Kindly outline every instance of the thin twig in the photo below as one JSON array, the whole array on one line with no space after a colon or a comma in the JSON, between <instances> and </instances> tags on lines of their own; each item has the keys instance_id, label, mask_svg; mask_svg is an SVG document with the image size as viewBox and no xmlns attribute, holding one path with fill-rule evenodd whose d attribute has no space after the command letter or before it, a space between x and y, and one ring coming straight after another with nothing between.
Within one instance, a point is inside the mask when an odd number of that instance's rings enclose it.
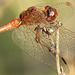
<instances>
[{"instance_id":1,"label":"thin twig","mask_svg":"<svg viewBox=\"0 0 75 75\"><path fill-rule=\"evenodd\" d=\"M56 48L57 54L56 55L56 59L57 71L58 75L61 75L60 66L59 53L60 53L59 48L59 28L56 33Z\"/></svg>"},{"instance_id":2,"label":"thin twig","mask_svg":"<svg viewBox=\"0 0 75 75\"><path fill-rule=\"evenodd\" d=\"M56 55L56 59L57 71L58 75L65 75L63 68L60 64L60 60L59 57L60 59L59 55L60 51L59 46L59 37L60 39L59 34L59 28L56 33L56 53L57 51ZM59 25L61 24L59 20L57 23L57 26L61 26Z\"/></svg>"}]
</instances>

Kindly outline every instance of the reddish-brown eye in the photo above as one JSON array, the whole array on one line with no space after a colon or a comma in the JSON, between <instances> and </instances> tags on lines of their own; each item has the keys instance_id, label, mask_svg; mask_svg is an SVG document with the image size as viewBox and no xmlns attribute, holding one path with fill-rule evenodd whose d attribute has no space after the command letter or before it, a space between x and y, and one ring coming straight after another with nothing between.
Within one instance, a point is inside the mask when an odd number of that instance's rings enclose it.
<instances>
[{"instance_id":1,"label":"reddish-brown eye","mask_svg":"<svg viewBox=\"0 0 75 75\"><path fill-rule=\"evenodd\" d=\"M43 12L45 13L46 19L48 22L51 22L55 20L58 15L57 10L56 9L51 7L52 6L46 6Z\"/></svg>"},{"instance_id":2,"label":"reddish-brown eye","mask_svg":"<svg viewBox=\"0 0 75 75\"><path fill-rule=\"evenodd\" d=\"M57 9L51 8L50 13L48 19L49 22L51 22L55 20L57 18L58 14L56 10Z\"/></svg>"}]
</instances>

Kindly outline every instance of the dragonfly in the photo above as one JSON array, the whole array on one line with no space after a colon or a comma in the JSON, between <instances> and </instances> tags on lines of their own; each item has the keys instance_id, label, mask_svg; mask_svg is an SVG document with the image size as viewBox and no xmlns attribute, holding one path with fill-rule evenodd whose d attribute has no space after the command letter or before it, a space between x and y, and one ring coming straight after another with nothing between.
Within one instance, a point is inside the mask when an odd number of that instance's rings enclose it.
<instances>
[{"instance_id":1,"label":"dragonfly","mask_svg":"<svg viewBox=\"0 0 75 75\"><path fill-rule=\"evenodd\" d=\"M75 33L69 30L64 27L65 25L63 23L68 20L68 19L72 17L73 13L73 8L70 2L61 2L59 3L50 3L40 4L33 6L29 7L28 9L23 11L19 16L19 18L13 20L7 24L1 27L0 28L0 33L11 29L15 29L14 30L12 34L12 38L13 40L22 50L38 60L46 64L47 64L53 68L56 69L55 66L56 68L56 61L55 56L56 52L55 48L56 44L55 43L55 39L56 35L54 33L59 29L60 36L59 40L60 56L61 63L64 65L66 73L68 70L67 63L65 59L63 58L62 53L65 53L70 54L74 56L75 56ZM60 20L62 22L58 27L57 24Z\"/></svg>"}]
</instances>

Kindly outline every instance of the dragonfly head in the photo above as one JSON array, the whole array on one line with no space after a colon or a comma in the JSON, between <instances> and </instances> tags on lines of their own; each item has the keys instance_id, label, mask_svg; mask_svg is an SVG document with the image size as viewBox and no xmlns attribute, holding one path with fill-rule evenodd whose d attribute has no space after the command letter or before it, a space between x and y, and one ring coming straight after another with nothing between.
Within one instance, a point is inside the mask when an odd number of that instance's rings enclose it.
<instances>
[{"instance_id":1,"label":"dragonfly head","mask_svg":"<svg viewBox=\"0 0 75 75\"><path fill-rule=\"evenodd\" d=\"M57 10L56 9L51 7L52 6L46 6L44 10L42 11L45 13L46 19L48 22L51 22L55 20L58 15Z\"/></svg>"}]
</instances>

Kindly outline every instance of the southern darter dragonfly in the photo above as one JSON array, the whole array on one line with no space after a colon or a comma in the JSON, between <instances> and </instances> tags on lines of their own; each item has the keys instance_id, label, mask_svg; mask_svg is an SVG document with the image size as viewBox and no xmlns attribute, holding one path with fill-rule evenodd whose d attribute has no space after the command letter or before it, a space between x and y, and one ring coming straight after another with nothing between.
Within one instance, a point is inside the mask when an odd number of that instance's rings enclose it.
<instances>
[{"instance_id":1,"label":"southern darter dragonfly","mask_svg":"<svg viewBox=\"0 0 75 75\"><path fill-rule=\"evenodd\" d=\"M62 2L58 3L51 3L38 5L30 7L28 9L23 11L19 16L19 18L13 20L7 24L1 27L0 28L0 32L2 32L6 31L10 29L15 29L12 34L12 38L15 43L24 51L26 52L33 57L55 68L56 64L55 61L56 63L55 56L56 52L55 47L55 35L56 37L55 33L57 30L58 28L60 33L60 37L59 41L60 39L59 45L61 53L63 53L64 52L75 56L75 41L74 43L75 39L75 33L69 30L64 27L66 25L62 24L71 17L73 13L73 9L72 5L68 2ZM64 58L63 58L60 53L61 64L62 62L66 69L65 72L66 70L68 71L67 67L67 63ZM58 26L57 25L58 21L59 22L63 22Z\"/></svg>"}]
</instances>

